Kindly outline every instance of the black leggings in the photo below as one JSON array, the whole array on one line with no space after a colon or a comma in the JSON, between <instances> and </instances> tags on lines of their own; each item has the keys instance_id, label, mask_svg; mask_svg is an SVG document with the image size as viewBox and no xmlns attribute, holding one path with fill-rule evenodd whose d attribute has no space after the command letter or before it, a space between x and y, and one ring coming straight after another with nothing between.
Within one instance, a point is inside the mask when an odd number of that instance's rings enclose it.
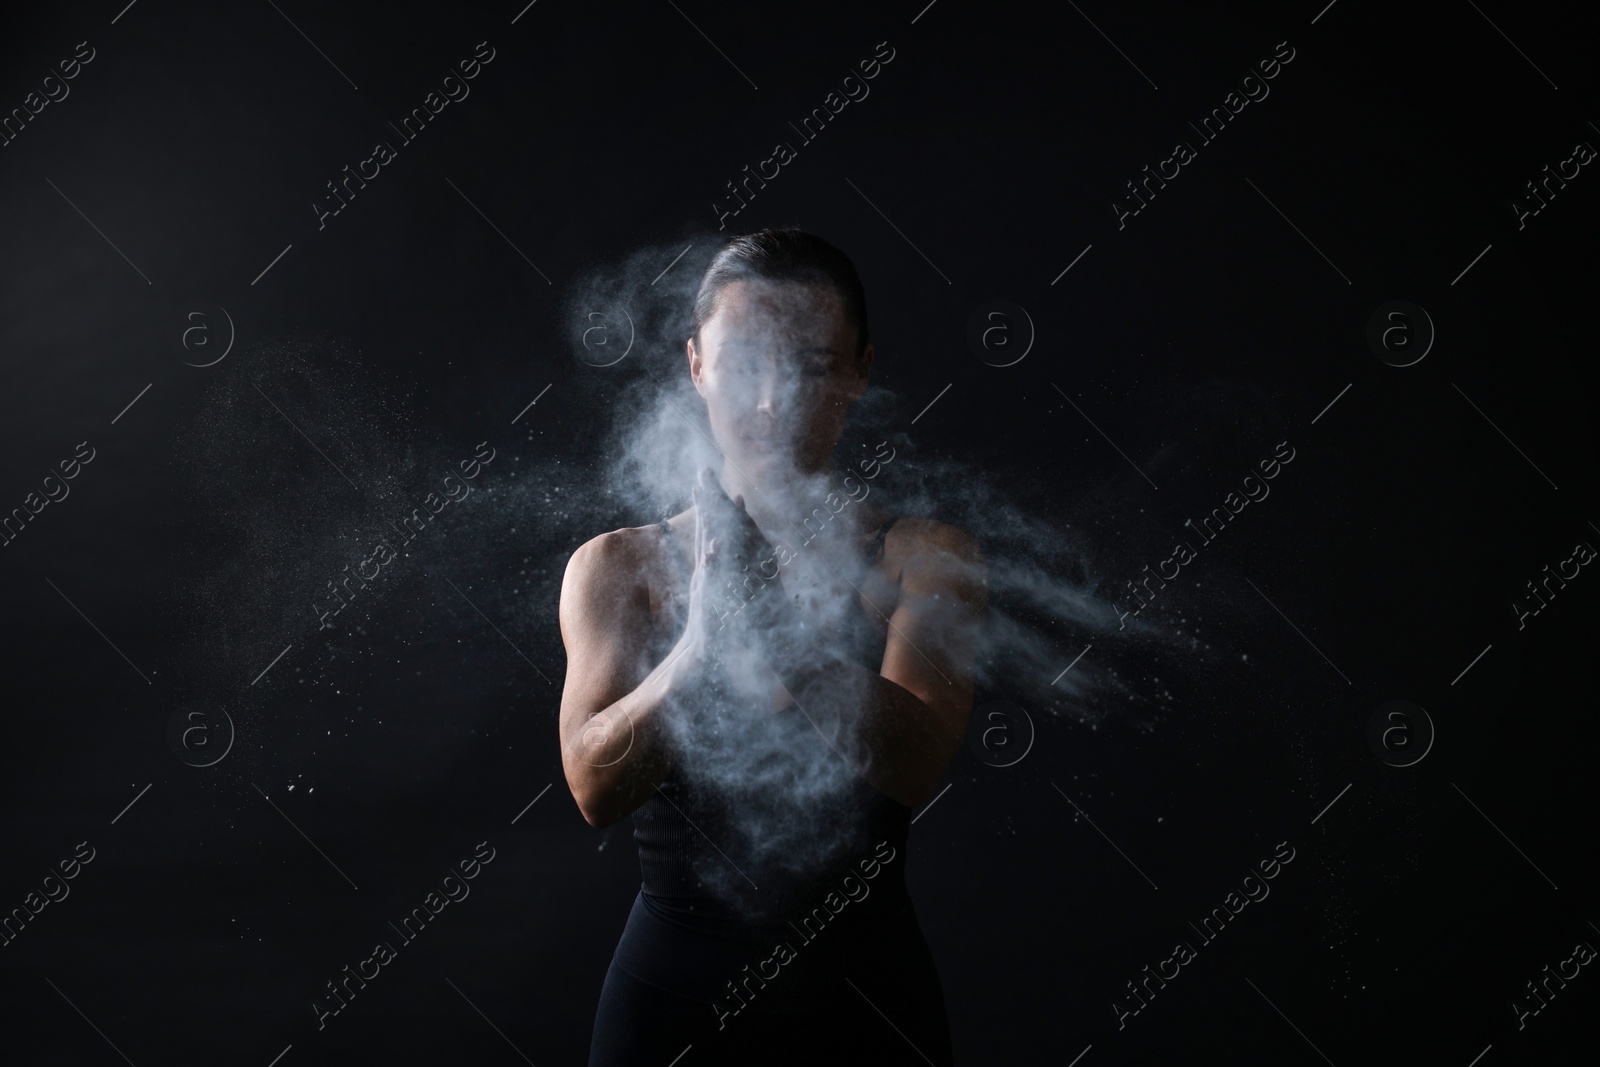
<instances>
[{"instance_id":1,"label":"black leggings","mask_svg":"<svg viewBox=\"0 0 1600 1067\"><path fill-rule=\"evenodd\" d=\"M693 930L653 912L642 892L636 899L606 975L596 1013L588 1067L704 1067L722 1065L849 1063L954 1067L942 986L908 897L887 894L849 905L824 928L770 933L763 938L718 936ZM779 940L790 946L787 954L775 952Z\"/></svg>"}]
</instances>

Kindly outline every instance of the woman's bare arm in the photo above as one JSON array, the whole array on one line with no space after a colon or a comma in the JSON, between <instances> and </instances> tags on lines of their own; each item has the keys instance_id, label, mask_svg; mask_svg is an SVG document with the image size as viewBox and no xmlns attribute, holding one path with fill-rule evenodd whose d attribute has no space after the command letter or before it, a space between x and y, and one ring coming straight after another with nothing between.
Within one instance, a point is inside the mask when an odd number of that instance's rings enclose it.
<instances>
[{"instance_id":1,"label":"woman's bare arm","mask_svg":"<svg viewBox=\"0 0 1600 1067\"><path fill-rule=\"evenodd\" d=\"M685 637L653 668L644 655L652 637L648 593L642 565L646 550L633 531L621 530L598 536L578 548L567 564L560 597L559 622L568 661L559 719L563 766L567 783L586 821L601 829L622 819L649 797L671 766L661 738L659 718L668 702L697 687L703 675L699 645Z\"/></svg>"}]
</instances>

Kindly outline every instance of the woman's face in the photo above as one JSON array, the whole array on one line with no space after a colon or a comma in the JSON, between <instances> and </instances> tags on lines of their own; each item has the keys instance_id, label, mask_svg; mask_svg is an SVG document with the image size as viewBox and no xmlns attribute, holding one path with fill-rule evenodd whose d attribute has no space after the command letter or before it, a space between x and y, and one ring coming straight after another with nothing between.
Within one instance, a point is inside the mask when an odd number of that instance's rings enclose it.
<instances>
[{"instance_id":1,"label":"woman's face","mask_svg":"<svg viewBox=\"0 0 1600 1067\"><path fill-rule=\"evenodd\" d=\"M756 468L773 473L828 471L851 402L863 393L874 352L870 345L857 360L857 330L844 315L842 299L831 287L759 281L734 281L719 289L716 313L701 328L698 347L691 337L688 350L692 381L706 403L715 441L738 469L754 475Z\"/></svg>"}]
</instances>

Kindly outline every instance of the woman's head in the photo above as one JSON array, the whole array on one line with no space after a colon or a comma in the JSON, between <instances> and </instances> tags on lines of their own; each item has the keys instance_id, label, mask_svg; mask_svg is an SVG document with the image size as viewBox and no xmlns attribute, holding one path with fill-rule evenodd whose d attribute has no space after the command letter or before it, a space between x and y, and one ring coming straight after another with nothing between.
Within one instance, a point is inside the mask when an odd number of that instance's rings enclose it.
<instances>
[{"instance_id":1,"label":"woman's head","mask_svg":"<svg viewBox=\"0 0 1600 1067\"><path fill-rule=\"evenodd\" d=\"M818 471L827 469L851 403L864 391L873 357L864 290L852 263L839 249L813 234L792 228L764 230L730 239L716 255L703 276L694 307L693 332L687 344L692 382L705 400L717 446L744 472Z\"/></svg>"}]
</instances>

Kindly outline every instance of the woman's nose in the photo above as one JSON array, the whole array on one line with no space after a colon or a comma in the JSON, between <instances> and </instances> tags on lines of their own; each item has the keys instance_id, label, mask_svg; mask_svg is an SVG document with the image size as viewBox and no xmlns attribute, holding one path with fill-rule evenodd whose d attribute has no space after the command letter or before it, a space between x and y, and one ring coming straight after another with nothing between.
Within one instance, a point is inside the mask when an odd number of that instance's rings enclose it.
<instances>
[{"instance_id":1,"label":"woman's nose","mask_svg":"<svg viewBox=\"0 0 1600 1067\"><path fill-rule=\"evenodd\" d=\"M775 416L782 404L784 391L791 387L777 368L769 366L759 371L754 382L755 410L762 415Z\"/></svg>"},{"instance_id":2,"label":"woman's nose","mask_svg":"<svg viewBox=\"0 0 1600 1067\"><path fill-rule=\"evenodd\" d=\"M771 416L776 416L778 405L778 384L774 377L766 374L757 386L757 394L756 411L760 414Z\"/></svg>"}]
</instances>

